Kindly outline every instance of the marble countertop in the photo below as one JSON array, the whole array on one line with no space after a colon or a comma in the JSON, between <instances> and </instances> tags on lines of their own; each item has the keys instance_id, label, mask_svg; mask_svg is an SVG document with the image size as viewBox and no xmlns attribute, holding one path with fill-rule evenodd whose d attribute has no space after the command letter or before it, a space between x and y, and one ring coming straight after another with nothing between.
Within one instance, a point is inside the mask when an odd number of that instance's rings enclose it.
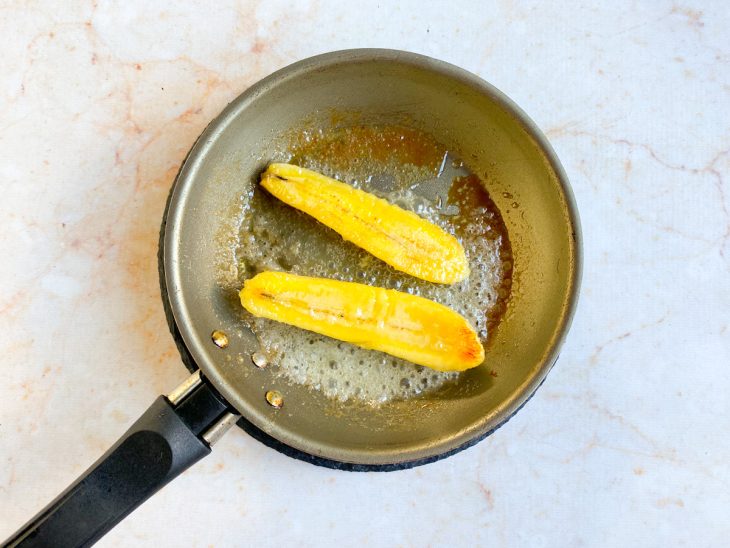
<instances>
[{"instance_id":1,"label":"marble countertop","mask_svg":"<svg viewBox=\"0 0 730 548\"><path fill-rule=\"evenodd\" d=\"M209 120L246 87L283 65L320 52L353 47L390 47L420 52L460 65L496 85L524 108L550 138L572 182L584 225L585 265L581 302L561 357L542 388L522 411L492 437L444 461L403 472L357 474L320 468L280 455L236 429L223 438L211 455L151 499L101 541L100 546L721 546L730 535L730 201L730 12L722 1L620 3L502 2L396 3L269 0L265 2L176 3L167 9L150 2L73 2L63 9L13 0L0 3L0 254L0 347L4 362L0 398L0 539L7 537L103 453L158 394L168 392L187 376L168 331L159 296L156 255L159 225L167 193L185 153Z\"/></svg>"}]
</instances>

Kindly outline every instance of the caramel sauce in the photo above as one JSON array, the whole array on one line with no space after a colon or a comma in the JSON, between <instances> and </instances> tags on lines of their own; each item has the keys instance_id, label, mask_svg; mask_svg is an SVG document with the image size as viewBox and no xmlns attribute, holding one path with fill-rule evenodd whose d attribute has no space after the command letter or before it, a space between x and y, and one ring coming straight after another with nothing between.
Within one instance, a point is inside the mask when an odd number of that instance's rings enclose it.
<instances>
[{"instance_id":1,"label":"caramel sauce","mask_svg":"<svg viewBox=\"0 0 730 548\"><path fill-rule=\"evenodd\" d=\"M444 148L422 131L402 126L377 126L357 125L333 132L303 132L296 136L292 143L293 163L313 157L325 161L335 170L343 170L352 168L353 163L357 163L366 157L370 162L390 165L395 164L409 164L436 172L444 156Z\"/></svg>"},{"instance_id":2,"label":"caramel sauce","mask_svg":"<svg viewBox=\"0 0 730 548\"><path fill-rule=\"evenodd\" d=\"M499 254L502 267L501 279L497 288L498 298L494 305L487 311L487 329L490 334L498 324L506 309L506 304L511 291L513 266L511 248L505 224L497 207L489 195L479 177L473 173L469 175L455 178L449 190L449 203L457 205L461 212L474 212L482 219L475 219L473 215L459 215L454 219L455 231L458 235L464 236L467 229L486 239L500 241Z\"/></svg>"}]
</instances>

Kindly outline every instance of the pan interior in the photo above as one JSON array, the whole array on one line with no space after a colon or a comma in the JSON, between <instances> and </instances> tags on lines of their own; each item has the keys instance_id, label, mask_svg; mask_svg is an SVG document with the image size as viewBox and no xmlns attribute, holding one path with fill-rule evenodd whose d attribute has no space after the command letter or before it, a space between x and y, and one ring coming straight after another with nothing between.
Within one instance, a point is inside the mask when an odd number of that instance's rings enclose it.
<instances>
[{"instance_id":1,"label":"pan interior","mask_svg":"<svg viewBox=\"0 0 730 548\"><path fill-rule=\"evenodd\" d=\"M377 50L357 50L322 56L293 65L257 84L231 104L200 138L180 172L168 215L165 256L168 289L176 321L193 357L212 382L245 417L269 435L300 450L329 459L362 464L384 464L420 459L446 452L495 427L517 409L543 379L556 356L573 307L578 265L574 215L560 169L539 132L493 88L455 67L410 54ZM364 126L404 125L432 136L486 181L487 190L502 213L512 247L513 269L512 290L504 317L490 335L485 365L468 371L443 389L373 406L353 400L343 404L312 388L288 382L272 368L256 368L251 357L261 345L245 326L235 291L220 271L233 242L222 241L244 212L253 195L245 190L270 160L280 160L292 135L301 134L303 127L324 128L343 123L334 113L353 113ZM284 395L284 407L274 410L263 397L268 390L278 390ZM209 335L216 329L229 335L229 344L224 350L214 345ZM236 259L232 256L229 280L238 278ZM307 348L301 348L301 359L307 360Z\"/></svg>"},{"instance_id":2,"label":"pan interior","mask_svg":"<svg viewBox=\"0 0 730 548\"><path fill-rule=\"evenodd\" d=\"M307 125L283 142L282 152L273 152L272 161L285 161L316 170L370 192L419 215L459 237L472 269L468 278L453 285L427 282L402 273L349 242L311 217L277 200L254 181L242 181L240 211L231 216L231 226L222 225L220 263L221 287L229 289L234 309L237 305L237 294L245 281L266 269L383 287L425 297L452 308L467 318L485 343L507 301L511 277L511 252L501 216L478 178L445 147L426 134L401 125L381 126L364 124L359 113L333 113L326 128ZM249 327L260 341L259 362L265 361L281 379L307 385L341 401L357 400L373 405L398 398L403 399L449 387L462 379L459 372L438 372L383 353L362 348L267 319L254 317L239 306L242 328Z\"/></svg>"}]
</instances>

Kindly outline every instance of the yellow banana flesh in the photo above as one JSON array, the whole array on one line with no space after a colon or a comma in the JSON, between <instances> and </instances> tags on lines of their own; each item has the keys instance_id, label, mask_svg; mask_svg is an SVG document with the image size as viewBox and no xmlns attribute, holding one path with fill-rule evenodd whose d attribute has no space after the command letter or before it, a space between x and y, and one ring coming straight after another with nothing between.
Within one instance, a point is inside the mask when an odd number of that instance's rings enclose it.
<instances>
[{"instance_id":1,"label":"yellow banana flesh","mask_svg":"<svg viewBox=\"0 0 730 548\"><path fill-rule=\"evenodd\" d=\"M469 274L469 268L464 249L456 238L431 222L371 194L313 171L289 164L275 163L269 165L261 177L261 185L274 196L288 204L308 214L337 232L346 240L350 241L400 271L431 282L449 284L464 280Z\"/></svg>"},{"instance_id":2,"label":"yellow banana flesh","mask_svg":"<svg viewBox=\"0 0 730 548\"><path fill-rule=\"evenodd\" d=\"M280 272L263 272L246 281L240 295L243 307L255 316L271 319L370 349L378 350L409 361L441 371L462 371L479 365L484 360L484 350L475 331L464 317L447 307L424 298L397 291L356 283L309 277Z\"/></svg>"}]
</instances>

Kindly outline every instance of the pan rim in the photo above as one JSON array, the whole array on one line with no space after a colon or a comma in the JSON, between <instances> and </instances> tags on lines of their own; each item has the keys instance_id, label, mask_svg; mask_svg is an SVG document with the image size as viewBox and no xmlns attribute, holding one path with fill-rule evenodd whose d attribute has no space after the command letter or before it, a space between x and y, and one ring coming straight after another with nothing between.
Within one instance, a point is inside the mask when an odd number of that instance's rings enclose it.
<instances>
[{"instance_id":1,"label":"pan rim","mask_svg":"<svg viewBox=\"0 0 730 548\"><path fill-rule=\"evenodd\" d=\"M299 61L282 68L254 84L229 103L208 125L192 146L175 180L165 219L163 263L167 296L176 327L189 354L214 387L231 403L237 400L237 390L218 375L212 367L206 366L207 358L199 343L200 334L195 331L183 295L179 251L181 223L188 195L197 171L216 139L240 113L271 87L310 72L342 63L389 62L407 65L435 72L462 83L488 97L513 116L541 150L555 174L565 203L572 232L572 252L574 257L566 303L551 346L547 350L542 361L535 363L531 373L513 394L480 420L449 436L446 441L436 444L425 442L405 450L367 448L366 452L315 443L303 444L300 437L289 435L288 431L258 416L251 407L237 409L246 420L281 443L313 456L338 462L362 465L392 465L434 459L472 445L497 429L516 413L542 384L557 358L577 308L583 261L581 227L576 203L567 175L549 141L528 115L501 91L481 78L455 65L416 53L392 49L364 48L333 51Z\"/></svg>"}]
</instances>

